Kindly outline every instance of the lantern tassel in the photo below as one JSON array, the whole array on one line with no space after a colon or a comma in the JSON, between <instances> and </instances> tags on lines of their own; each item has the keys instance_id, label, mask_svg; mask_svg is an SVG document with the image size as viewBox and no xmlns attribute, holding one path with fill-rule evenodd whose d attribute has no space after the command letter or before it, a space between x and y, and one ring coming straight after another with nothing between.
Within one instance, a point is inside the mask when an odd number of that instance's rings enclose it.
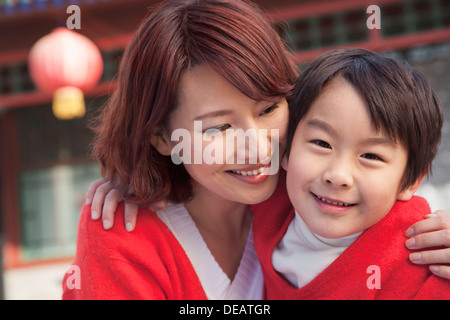
<instances>
[{"instance_id":1,"label":"lantern tassel","mask_svg":"<svg viewBox=\"0 0 450 320\"><path fill-rule=\"evenodd\" d=\"M59 119L64 120L68 120L76 118L80 118L84 116L86 111L85 110L84 96L82 91L78 88L69 86L57 89L54 93L53 100L53 112L55 116Z\"/></svg>"}]
</instances>

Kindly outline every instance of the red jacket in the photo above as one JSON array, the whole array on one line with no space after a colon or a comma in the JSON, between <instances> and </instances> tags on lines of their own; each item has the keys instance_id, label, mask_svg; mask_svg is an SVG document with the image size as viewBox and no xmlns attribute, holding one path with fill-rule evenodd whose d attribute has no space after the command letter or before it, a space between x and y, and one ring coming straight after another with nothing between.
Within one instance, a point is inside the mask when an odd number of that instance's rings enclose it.
<instances>
[{"instance_id":1,"label":"red jacket","mask_svg":"<svg viewBox=\"0 0 450 320\"><path fill-rule=\"evenodd\" d=\"M111 230L104 230L101 221L92 221L90 217L91 206L84 206L81 214L78 233L76 255L73 264L79 267L79 278L75 273L77 269L65 275L63 282L63 299L207 299L206 295L194 270L184 250L168 228L152 211L143 208L139 209L138 222L134 231L129 233L120 222L124 215L124 207L121 203L116 211L116 222ZM79 281L80 289L76 289L76 281Z\"/></svg>"},{"instance_id":2,"label":"red jacket","mask_svg":"<svg viewBox=\"0 0 450 320\"><path fill-rule=\"evenodd\" d=\"M293 287L273 269L271 262L271 256L276 245L282 238L294 216L294 209L288 209L286 191L279 187L274 195L264 203L251 208L255 214L253 227L255 247L261 263L264 276L266 299L450 299L450 281L435 276L429 271L428 266L422 266L411 263L408 258L410 253L403 244L406 240L404 233L407 228L430 212L429 206L424 199L415 196L409 201L396 203L390 213L378 223L367 230L325 270L304 287L297 289ZM381 289L371 289L373 281L379 274ZM368 267L375 265L380 268L376 271Z\"/></svg>"}]
</instances>

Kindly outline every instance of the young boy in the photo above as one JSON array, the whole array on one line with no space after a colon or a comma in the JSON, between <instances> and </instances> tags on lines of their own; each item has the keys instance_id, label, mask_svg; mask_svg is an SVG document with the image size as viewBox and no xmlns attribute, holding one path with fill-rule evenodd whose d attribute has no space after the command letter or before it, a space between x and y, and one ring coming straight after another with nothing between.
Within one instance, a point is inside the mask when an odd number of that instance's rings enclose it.
<instances>
[{"instance_id":1,"label":"young boy","mask_svg":"<svg viewBox=\"0 0 450 320\"><path fill-rule=\"evenodd\" d=\"M254 213L255 245L263 268L267 299L450 299L450 283L431 274L427 267L414 265L408 259L409 252L401 245L405 242L404 231L408 226L424 217L430 210L425 200L413 195L430 169L432 161L438 150L443 119L440 103L424 76L413 70L406 64L363 49L334 50L317 58L299 77L290 104L290 122L288 130L288 153L282 164L287 171L286 184L289 197L294 207L288 215L272 215L273 209L277 204L269 201L253 208Z\"/></svg>"}]
</instances>

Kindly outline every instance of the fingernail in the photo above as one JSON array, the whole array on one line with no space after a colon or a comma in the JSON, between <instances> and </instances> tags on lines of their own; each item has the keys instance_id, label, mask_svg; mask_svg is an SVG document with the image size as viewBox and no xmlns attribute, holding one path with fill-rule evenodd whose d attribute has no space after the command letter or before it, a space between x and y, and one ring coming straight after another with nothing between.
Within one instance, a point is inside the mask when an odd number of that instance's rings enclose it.
<instances>
[{"instance_id":1,"label":"fingernail","mask_svg":"<svg viewBox=\"0 0 450 320\"><path fill-rule=\"evenodd\" d=\"M87 205L91 204L91 199L88 197L86 197L85 204Z\"/></svg>"},{"instance_id":2,"label":"fingernail","mask_svg":"<svg viewBox=\"0 0 450 320\"><path fill-rule=\"evenodd\" d=\"M97 220L99 218L98 214L96 210L92 210L91 208L91 217L93 220Z\"/></svg>"},{"instance_id":3,"label":"fingernail","mask_svg":"<svg viewBox=\"0 0 450 320\"><path fill-rule=\"evenodd\" d=\"M405 235L406 237L410 237L414 235L414 229L412 228L410 228L406 230Z\"/></svg>"},{"instance_id":4,"label":"fingernail","mask_svg":"<svg viewBox=\"0 0 450 320\"><path fill-rule=\"evenodd\" d=\"M103 220L103 228L105 229L109 229L113 226L112 225L111 221L107 220Z\"/></svg>"},{"instance_id":5,"label":"fingernail","mask_svg":"<svg viewBox=\"0 0 450 320\"><path fill-rule=\"evenodd\" d=\"M132 224L130 223L126 223L126 229L129 233L130 232L133 230Z\"/></svg>"},{"instance_id":6,"label":"fingernail","mask_svg":"<svg viewBox=\"0 0 450 320\"><path fill-rule=\"evenodd\" d=\"M422 256L421 253L414 253L410 254L410 260L413 262L417 262L421 261Z\"/></svg>"},{"instance_id":7,"label":"fingernail","mask_svg":"<svg viewBox=\"0 0 450 320\"><path fill-rule=\"evenodd\" d=\"M410 238L412 239L408 239L405 243L406 247L410 249L412 249L416 247L416 242L415 238Z\"/></svg>"},{"instance_id":8,"label":"fingernail","mask_svg":"<svg viewBox=\"0 0 450 320\"><path fill-rule=\"evenodd\" d=\"M435 274L438 274L440 270L439 266L435 265L433 265L429 267L430 271Z\"/></svg>"}]
</instances>

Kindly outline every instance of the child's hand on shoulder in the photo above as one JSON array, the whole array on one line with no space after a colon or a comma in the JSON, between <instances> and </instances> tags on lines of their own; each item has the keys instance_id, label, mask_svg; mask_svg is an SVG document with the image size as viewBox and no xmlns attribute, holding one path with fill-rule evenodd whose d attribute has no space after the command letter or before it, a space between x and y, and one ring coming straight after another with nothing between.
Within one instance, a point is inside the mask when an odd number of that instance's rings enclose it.
<instances>
[{"instance_id":1,"label":"child's hand on shoulder","mask_svg":"<svg viewBox=\"0 0 450 320\"><path fill-rule=\"evenodd\" d=\"M119 189L114 187L112 183L106 177L92 182L88 189L86 196L86 204L91 206L91 217L93 220L97 220L101 217L103 222L103 226L105 230L111 229L114 224L114 220L115 212L119 203L123 200L123 194ZM136 225L138 210L139 206L125 201L124 206L125 206L124 215L124 224L127 231L129 232L133 231ZM151 205L150 209L154 211L164 209L167 205L167 201L160 201Z\"/></svg>"}]
</instances>

